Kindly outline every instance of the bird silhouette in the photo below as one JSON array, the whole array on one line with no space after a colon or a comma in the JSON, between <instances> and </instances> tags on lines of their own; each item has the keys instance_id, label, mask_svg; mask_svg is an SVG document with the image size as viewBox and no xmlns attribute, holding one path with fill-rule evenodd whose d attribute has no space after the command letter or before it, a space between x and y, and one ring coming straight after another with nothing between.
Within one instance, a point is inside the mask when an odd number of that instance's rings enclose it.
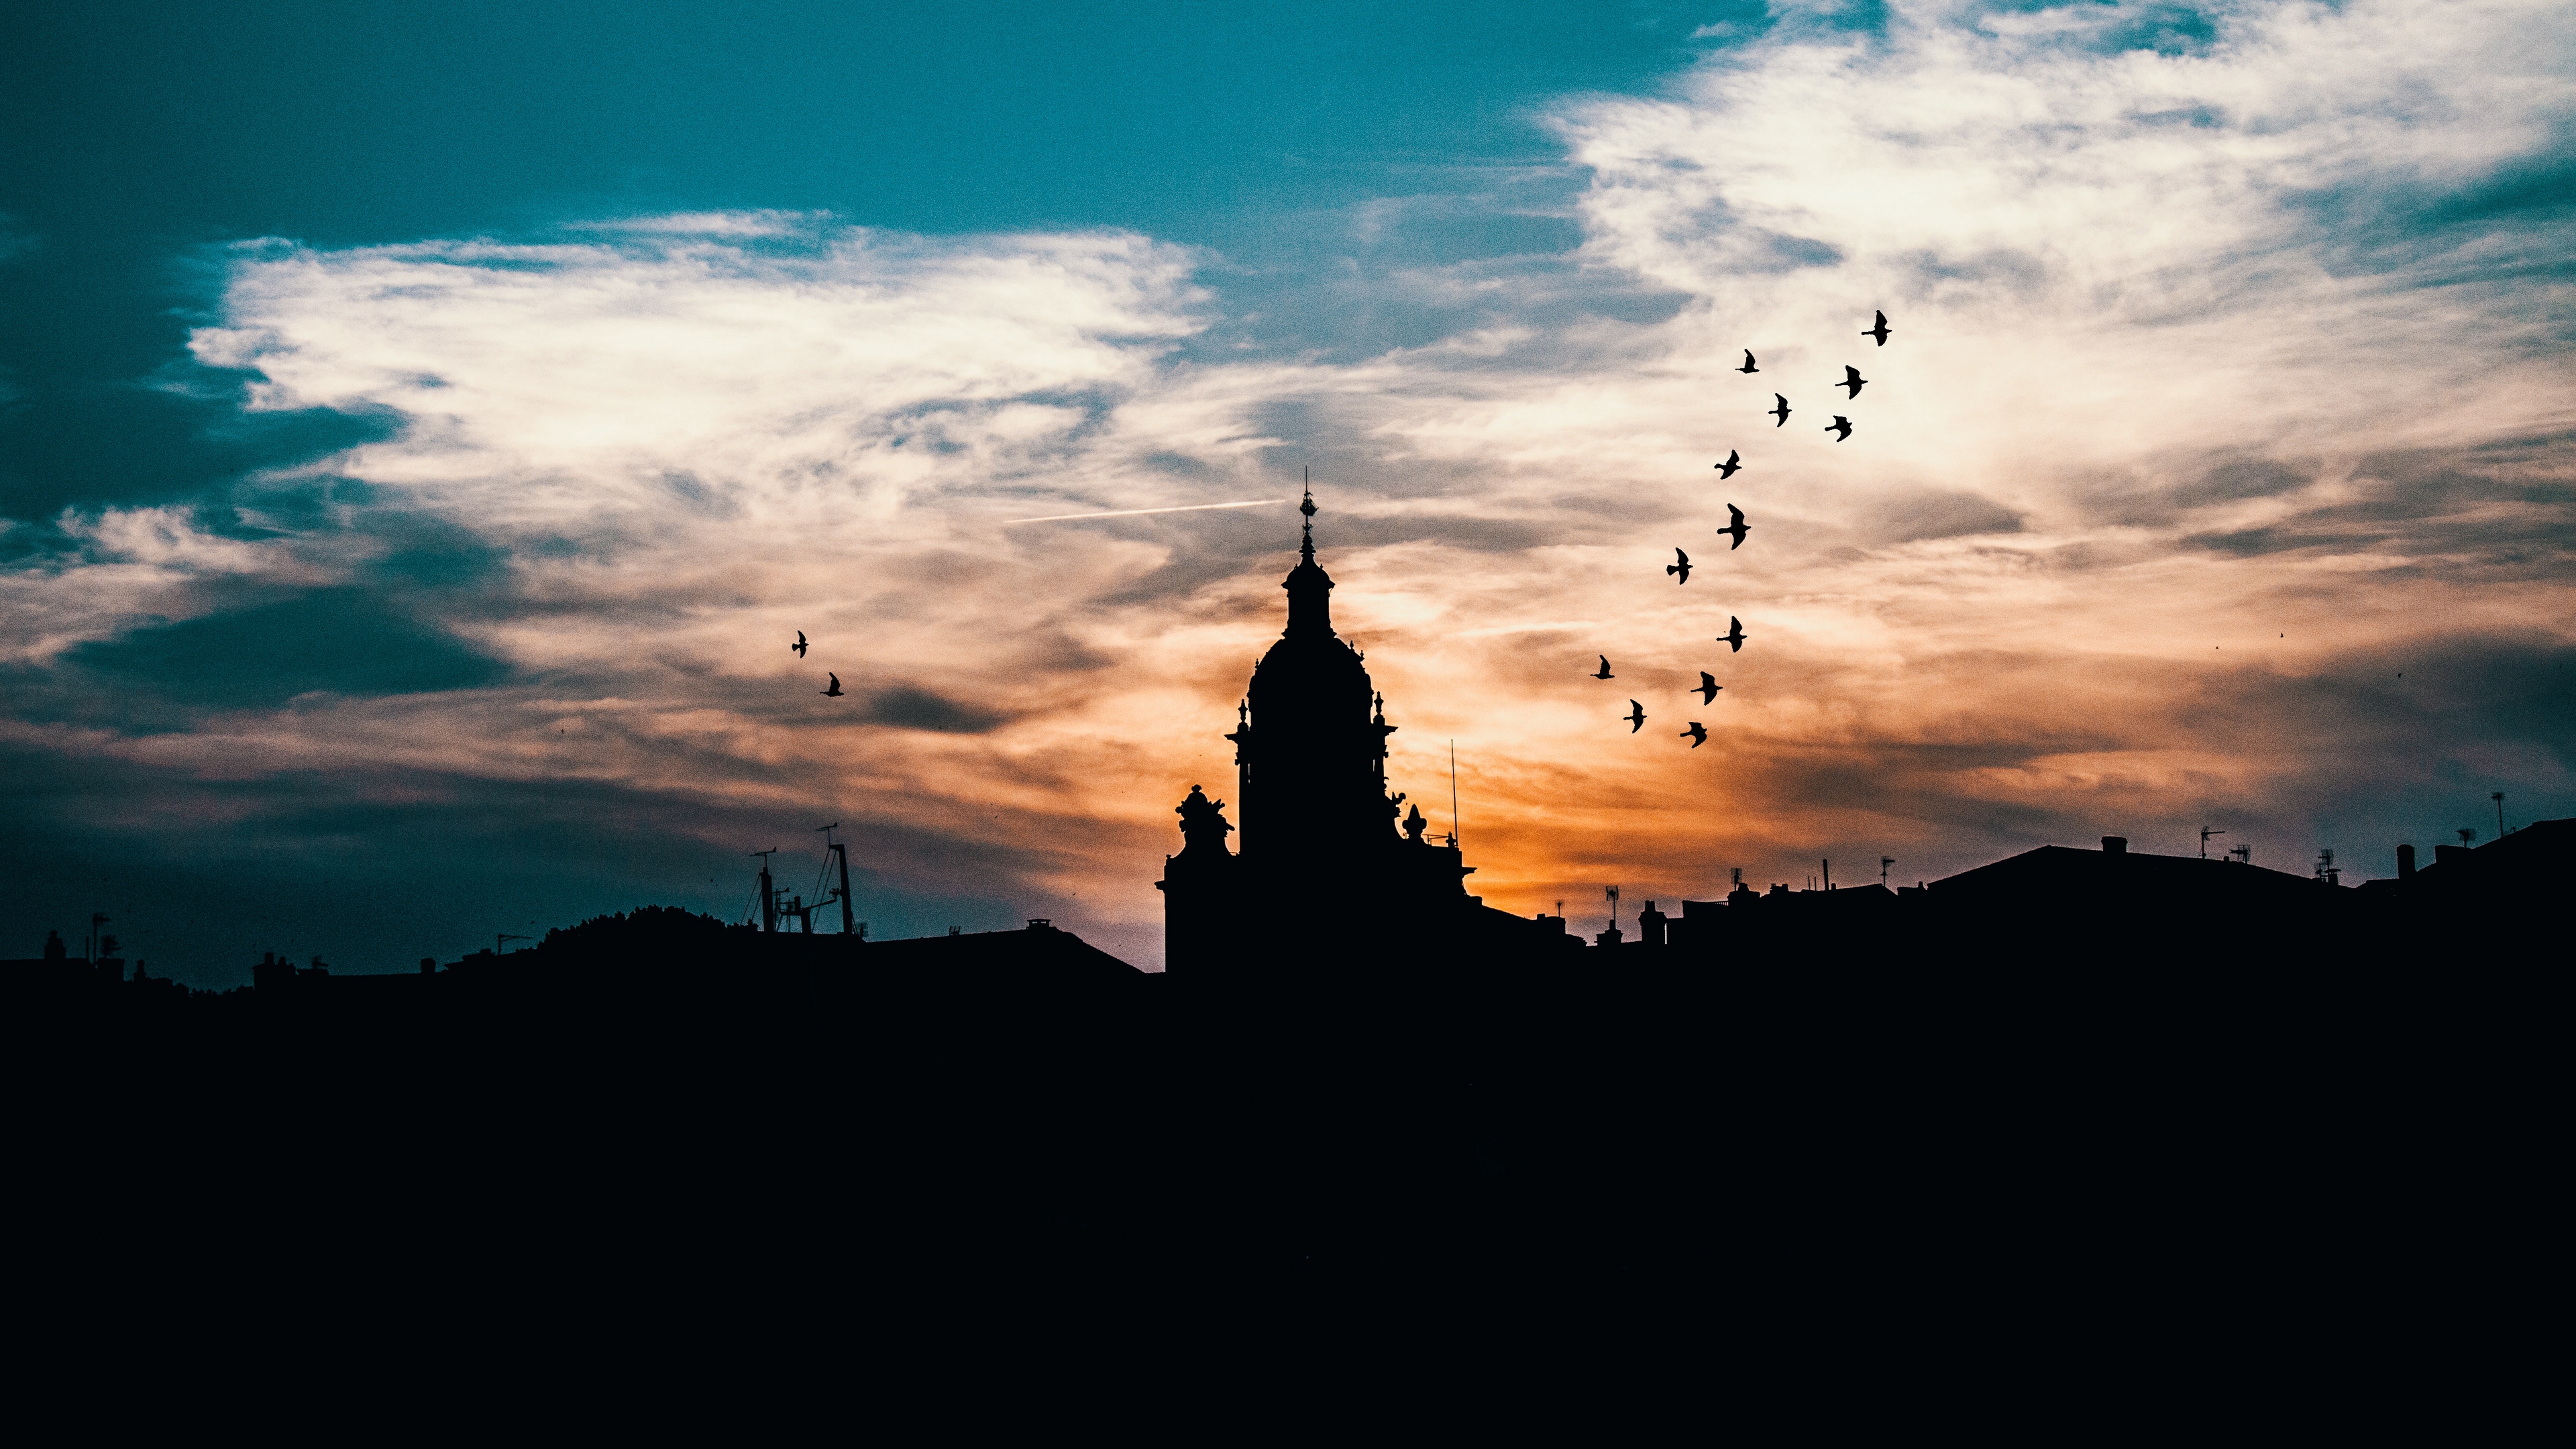
<instances>
[{"instance_id":1,"label":"bird silhouette","mask_svg":"<svg viewBox=\"0 0 2576 1449\"><path fill-rule=\"evenodd\" d=\"M1731 652L1740 652L1746 637L1740 619L1730 616L1730 633L1725 636L1719 636L1721 641L1729 643L1731 647Z\"/></svg>"},{"instance_id":2,"label":"bird silhouette","mask_svg":"<svg viewBox=\"0 0 2576 1449\"><path fill-rule=\"evenodd\" d=\"M1775 428L1784 425L1787 418L1792 411L1786 401L1785 396L1775 393L1776 408L1770 413L1776 417Z\"/></svg>"},{"instance_id":3,"label":"bird silhouette","mask_svg":"<svg viewBox=\"0 0 2576 1449\"><path fill-rule=\"evenodd\" d=\"M1838 442L1847 439L1853 431L1852 425L1847 418L1841 415L1835 415L1833 424L1823 430L1836 433Z\"/></svg>"},{"instance_id":4,"label":"bird silhouette","mask_svg":"<svg viewBox=\"0 0 2576 1449\"><path fill-rule=\"evenodd\" d=\"M1632 724L1632 735L1637 732L1647 718L1641 704L1633 698L1631 702L1632 709L1630 714L1624 717Z\"/></svg>"},{"instance_id":5,"label":"bird silhouette","mask_svg":"<svg viewBox=\"0 0 2576 1449\"><path fill-rule=\"evenodd\" d=\"M830 677L830 684L828 688L820 693L827 697L841 697L844 693L835 672Z\"/></svg>"},{"instance_id":6,"label":"bird silhouette","mask_svg":"<svg viewBox=\"0 0 2576 1449\"><path fill-rule=\"evenodd\" d=\"M1715 693L1720 692L1723 686L1717 684L1709 672L1701 671L1699 675L1701 683L1696 689L1687 691L1701 694L1704 704L1713 705Z\"/></svg>"},{"instance_id":7,"label":"bird silhouette","mask_svg":"<svg viewBox=\"0 0 2576 1449\"><path fill-rule=\"evenodd\" d=\"M1845 369L1846 377L1842 382L1833 385L1849 388L1848 398L1856 398L1858 393L1868 380L1861 377L1855 367L1847 365Z\"/></svg>"},{"instance_id":8,"label":"bird silhouette","mask_svg":"<svg viewBox=\"0 0 2576 1449\"><path fill-rule=\"evenodd\" d=\"M1744 355L1745 360L1743 365L1735 370L1744 374L1750 375L1758 372L1753 353L1749 350L1745 350Z\"/></svg>"},{"instance_id":9,"label":"bird silhouette","mask_svg":"<svg viewBox=\"0 0 2576 1449\"><path fill-rule=\"evenodd\" d=\"M1615 678L1605 654L1600 659L1600 668L1598 672L1588 677L1604 680Z\"/></svg>"},{"instance_id":10,"label":"bird silhouette","mask_svg":"<svg viewBox=\"0 0 2576 1449\"><path fill-rule=\"evenodd\" d=\"M1878 346L1883 347L1891 331L1886 317L1883 311L1876 311L1875 316L1875 325L1873 329L1864 329L1861 335L1874 338Z\"/></svg>"},{"instance_id":11,"label":"bird silhouette","mask_svg":"<svg viewBox=\"0 0 2576 1449\"><path fill-rule=\"evenodd\" d=\"M1680 733L1680 737L1691 738L1692 748L1696 749L1706 742L1707 734L1705 726L1701 722L1691 721L1688 729Z\"/></svg>"},{"instance_id":12,"label":"bird silhouette","mask_svg":"<svg viewBox=\"0 0 2576 1449\"><path fill-rule=\"evenodd\" d=\"M808 646L804 631L798 630L796 642L790 646L792 651L798 654L800 659L805 656Z\"/></svg>"},{"instance_id":13,"label":"bird silhouette","mask_svg":"<svg viewBox=\"0 0 2576 1449\"><path fill-rule=\"evenodd\" d=\"M1734 472L1739 471L1741 464L1739 451L1731 450L1728 459L1714 466L1721 474L1721 479L1731 478Z\"/></svg>"},{"instance_id":14,"label":"bird silhouette","mask_svg":"<svg viewBox=\"0 0 2576 1449\"><path fill-rule=\"evenodd\" d=\"M1666 567L1667 575L1678 575L1678 583L1686 585L1691 569L1690 561L1686 552L1676 547L1677 563Z\"/></svg>"},{"instance_id":15,"label":"bird silhouette","mask_svg":"<svg viewBox=\"0 0 2576 1449\"><path fill-rule=\"evenodd\" d=\"M1731 519L1730 526L1715 531L1722 535L1731 535L1733 540L1730 546L1730 551L1741 546L1750 528L1741 509L1735 505L1727 504Z\"/></svg>"}]
</instances>

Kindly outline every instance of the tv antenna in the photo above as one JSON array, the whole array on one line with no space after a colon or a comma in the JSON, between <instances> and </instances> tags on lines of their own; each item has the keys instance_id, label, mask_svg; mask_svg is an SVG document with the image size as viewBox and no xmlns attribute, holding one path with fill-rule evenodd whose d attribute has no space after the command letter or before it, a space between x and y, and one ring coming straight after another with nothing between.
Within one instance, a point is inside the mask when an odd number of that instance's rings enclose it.
<instances>
[{"instance_id":1,"label":"tv antenna","mask_svg":"<svg viewBox=\"0 0 2576 1449\"><path fill-rule=\"evenodd\" d=\"M495 956L502 954L502 946L506 941L515 939L526 941L534 938L523 935L507 933L498 933L496 937Z\"/></svg>"},{"instance_id":2,"label":"tv antenna","mask_svg":"<svg viewBox=\"0 0 2576 1449\"><path fill-rule=\"evenodd\" d=\"M778 910L777 895L769 865L769 857L779 852L779 848L774 847L766 850L757 850L747 853L761 860L758 881L762 929L765 934L776 932Z\"/></svg>"},{"instance_id":3,"label":"tv antenna","mask_svg":"<svg viewBox=\"0 0 2576 1449\"><path fill-rule=\"evenodd\" d=\"M2207 860L2207 845L2212 837L2229 833L2224 830L2218 830L2205 826L2200 829L2200 859Z\"/></svg>"},{"instance_id":4,"label":"tv antenna","mask_svg":"<svg viewBox=\"0 0 2576 1449\"><path fill-rule=\"evenodd\" d=\"M2223 854L2239 863L2250 865L2251 845L2239 845L2228 850Z\"/></svg>"},{"instance_id":5,"label":"tv antenna","mask_svg":"<svg viewBox=\"0 0 2576 1449\"><path fill-rule=\"evenodd\" d=\"M1882 887L1884 890L1888 878L1889 870L1895 862L1893 858L1882 857L1881 861L1882 871Z\"/></svg>"},{"instance_id":6,"label":"tv antenna","mask_svg":"<svg viewBox=\"0 0 2576 1449\"><path fill-rule=\"evenodd\" d=\"M844 935L852 935L856 933L845 844L835 841L832 834L841 826L837 823L816 828L817 832L826 834L827 852L838 866L838 882L836 892L817 904L829 904L835 899L839 902Z\"/></svg>"},{"instance_id":7,"label":"tv antenna","mask_svg":"<svg viewBox=\"0 0 2576 1449\"><path fill-rule=\"evenodd\" d=\"M2505 797L2502 791L2491 793L2491 798L2496 806L2498 825L2498 839L2502 838L2507 832L2505 826L2502 806Z\"/></svg>"},{"instance_id":8,"label":"tv antenna","mask_svg":"<svg viewBox=\"0 0 2576 1449\"><path fill-rule=\"evenodd\" d=\"M1605 894L1610 910L1609 929L1617 930L1618 912L1618 904L1620 897L1620 887L1614 884L1605 887Z\"/></svg>"},{"instance_id":9,"label":"tv antenna","mask_svg":"<svg viewBox=\"0 0 2576 1449\"><path fill-rule=\"evenodd\" d=\"M2476 832L2473 828L2458 828L2455 833L2459 836L2463 848L2467 847L2475 840Z\"/></svg>"}]
</instances>

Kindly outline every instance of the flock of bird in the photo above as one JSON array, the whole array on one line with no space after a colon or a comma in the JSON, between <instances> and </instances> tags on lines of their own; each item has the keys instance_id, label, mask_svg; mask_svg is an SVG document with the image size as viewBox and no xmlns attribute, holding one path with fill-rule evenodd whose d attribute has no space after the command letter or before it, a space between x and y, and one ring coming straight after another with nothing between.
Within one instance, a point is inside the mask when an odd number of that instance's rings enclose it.
<instances>
[{"instance_id":1,"label":"flock of bird","mask_svg":"<svg viewBox=\"0 0 2576 1449\"><path fill-rule=\"evenodd\" d=\"M1751 528L1741 507L1728 503L1729 525L1715 532L1731 537L1730 552L1741 547ZM1686 550L1675 547L1676 560L1663 569L1681 585L1688 584L1694 567ZM1847 402L1855 400L1868 382L1855 366L1845 365L1843 380L1830 385L1847 389ZM1875 311L1874 326L1860 333L1883 348L1892 331L1884 311ZM1730 615L1730 629L1717 640L1729 644L1731 653L1740 652L1747 637L1740 619ZM1686 692L1701 694L1704 704L1713 705L1715 694L1722 689L1709 671L1699 671L1700 685ZM1727 458L1713 466L1722 480L1730 478L1744 466L1740 450L1731 449ZM1834 433L1836 443L1849 439L1855 429L1849 417L1837 414L1823 431ZM1764 414L1775 418L1774 429L1784 426L1793 411L1785 395L1774 392L1775 407ZM1703 722L1691 721L1678 737L1691 739L1693 750L1705 743L1709 735ZM1635 735L1648 717L1640 702L1632 697L1626 719ZM1745 349L1743 365L1732 370L1748 376L1760 373L1753 350ZM1588 677L1607 681L1616 677L1606 656L1601 654L1599 669Z\"/></svg>"},{"instance_id":2,"label":"flock of bird","mask_svg":"<svg viewBox=\"0 0 2576 1449\"><path fill-rule=\"evenodd\" d=\"M1729 525L1714 531L1731 539L1730 552L1741 547L1752 527L1741 507L1728 503ZM1676 546L1676 562L1665 566L1666 574L1686 586L1694 569L1688 552ZM1868 382L1855 366L1844 366L1844 378L1831 386L1847 388L1847 401L1856 399ZM1700 694L1704 705L1712 705L1721 688L1710 671L1699 671L1699 685L1684 692ZM1741 651L1747 637L1740 618L1730 616L1730 630L1716 639L1729 645L1731 653ZM1861 332L1882 348L1892 332L1884 311L1874 313L1874 326ZM1731 449L1727 458L1713 466L1722 480L1730 478L1744 466L1740 450ZM1785 395L1774 392L1775 407L1764 414L1775 418L1775 428L1784 426L1793 411ZM1833 423L1823 430L1834 433L1838 442L1848 439L1855 429L1847 415L1833 415ZM1694 750L1706 742L1709 734L1703 722L1691 721L1679 737L1690 739ZM1632 698L1630 712L1623 717L1635 734L1648 718L1640 702ZM1732 370L1748 376L1760 373L1754 352L1746 348L1743 365ZM1599 669L1589 677L1606 681L1616 678L1606 654L1599 656ZM806 634L799 629L790 650L803 660L810 646ZM836 673L828 672L830 682L820 695L838 698L845 694Z\"/></svg>"}]
</instances>

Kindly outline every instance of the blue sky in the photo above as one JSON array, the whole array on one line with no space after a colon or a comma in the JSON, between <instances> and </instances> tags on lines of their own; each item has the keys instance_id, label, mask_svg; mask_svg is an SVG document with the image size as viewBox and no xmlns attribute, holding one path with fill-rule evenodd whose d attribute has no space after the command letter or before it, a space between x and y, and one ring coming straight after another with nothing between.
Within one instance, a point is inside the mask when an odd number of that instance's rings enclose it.
<instances>
[{"instance_id":1,"label":"blue sky","mask_svg":"<svg viewBox=\"0 0 2576 1449\"><path fill-rule=\"evenodd\" d=\"M14 145L0 194L0 606L12 610L0 760L14 815L0 955L103 907L143 954L211 982L274 947L377 966L652 899L731 910L745 851L846 816L881 935L1049 913L1146 960L1155 857L1268 622L1283 525L1259 509L1018 530L1014 516L1267 497L1314 465L1348 610L1424 739L1461 737L1498 904L1704 891L1732 865L1895 853L1932 875L2033 843L2231 823L2277 866L2431 840L2497 787L2537 814L2571 814L2569 540L2570 26L2547 6L1638 6L976 7L89 7L28 22L0 100ZM1721 588L1783 648L1743 659L1725 773L1591 754L1587 697L1553 663L1609 646L1690 679L1698 597L1609 589L1701 526L1707 459L1744 440L1725 368L1745 344L1812 372L1863 359L1886 377L1849 448L1775 438L1740 493L1770 525ZM859 692L848 716L815 716L771 633L817 620ZM1898 314L1902 344L1843 356L1873 306Z\"/></svg>"}]
</instances>

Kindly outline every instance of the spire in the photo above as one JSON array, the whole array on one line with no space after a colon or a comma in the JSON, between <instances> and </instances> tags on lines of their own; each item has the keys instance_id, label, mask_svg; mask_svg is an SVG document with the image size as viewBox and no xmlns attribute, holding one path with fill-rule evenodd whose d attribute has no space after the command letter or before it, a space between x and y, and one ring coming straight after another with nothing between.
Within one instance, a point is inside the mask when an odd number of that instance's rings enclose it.
<instances>
[{"instance_id":1,"label":"spire","mask_svg":"<svg viewBox=\"0 0 2576 1449\"><path fill-rule=\"evenodd\" d=\"M1316 562L1312 529L1316 509L1309 481L1299 510L1305 517L1300 563L1282 583L1291 598L1287 633L1293 637L1316 633L1329 637L1333 635L1329 612L1329 592L1333 585L1329 577Z\"/></svg>"}]
</instances>

